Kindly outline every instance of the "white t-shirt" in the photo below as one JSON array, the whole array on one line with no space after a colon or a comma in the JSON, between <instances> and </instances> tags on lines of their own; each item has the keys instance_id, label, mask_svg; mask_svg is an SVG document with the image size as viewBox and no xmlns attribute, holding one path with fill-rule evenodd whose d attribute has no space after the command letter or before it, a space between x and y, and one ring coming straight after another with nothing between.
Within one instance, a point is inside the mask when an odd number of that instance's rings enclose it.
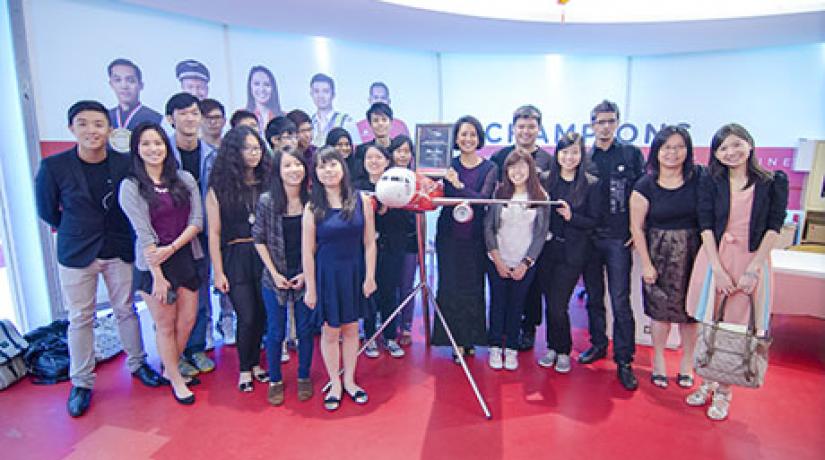
<instances>
[{"instance_id":1,"label":"white t-shirt","mask_svg":"<svg viewBox=\"0 0 825 460\"><path fill-rule=\"evenodd\" d=\"M522 205L510 204L502 207L500 218L500 226L496 234L500 256L507 267L516 267L526 255L533 238L533 225L538 211L534 208L528 208ZM526 200L530 197L524 192L523 194L514 194L513 199Z\"/></svg>"}]
</instances>

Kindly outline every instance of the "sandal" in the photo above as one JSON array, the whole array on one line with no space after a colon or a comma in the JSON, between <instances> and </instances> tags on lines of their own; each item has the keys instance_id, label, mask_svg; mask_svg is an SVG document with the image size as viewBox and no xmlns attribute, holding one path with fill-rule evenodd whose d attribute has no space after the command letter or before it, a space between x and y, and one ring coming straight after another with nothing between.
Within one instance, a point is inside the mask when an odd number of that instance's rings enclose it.
<instances>
[{"instance_id":1,"label":"sandal","mask_svg":"<svg viewBox=\"0 0 825 460\"><path fill-rule=\"evenodd\" d=\"M270 382L270 379L267 371L261 369L257 371L255 370L252 371L252 375L254 379L260 383L266 383Z\"/></svg>"},{"instance_id":2,"label":"sandal","mask_svg":"<svg viewBox=\"0 0 825 460\"><path fill-rule=\"evenodd\" d=\"M349 397L357 404L362 405L368 403L368 395L363 389L359 388L356 391L352 392L346 388L345 390Z\"/></svg>"},{"instance_id":3,"label":"sandal","mask_svg":"<svg viewBox=\"0 0 825 460\"><path fill-rule=\"evenodd\" d=\"M705 382L696 390L692 393L686 397L686 403L691 406L702 406L706 404L710 398L711 395L716 388L716 384L711 382Z\"/></svg>"},{"instance_id":4,"label":"sandal","mask_svg":"<svg viewBox=\"0 0 825 460\"><path fill-rule=\"evenodd\" d=\"M652 374L651 377L651 383L656 386L661 388L664 389L668 387L668 381L666 376L665 375L657 374Z\"/></svg>"},{"instance_id":5,"label":"sandal","mask_svg":"<svg viewBox=\"0 0 825 460\"><path fill-rule=\"evenodd\" d=\"M676 381L678 385L683 388L689 388L693 387L694 383L694 379L692 375L678 373L676 377Z\"/></svg>"},{"instance_id":6,"label":"sandal","mask_svg":"<svg viewBox=\"0 0 825 460\"><path fill-rule=\"evenodd\" d=\"M341 399L340 396L336 397L332 395L332 390L327 394L323 401L324 408L328 411L332 412L337 410L340 406Z\"/></svg>"},{"instance_id":7,"label":"sandal","mask_svg":"<svg viewBox=\"0 0 825 460\"><path fill-rule=\"evenodd\" d=\"M720 421L726 419L728 415L731 396L730 391L724 393L717 390L713 393L712 402L707 411L707 415L711 420Z\"/></svg>"}]
</instances>

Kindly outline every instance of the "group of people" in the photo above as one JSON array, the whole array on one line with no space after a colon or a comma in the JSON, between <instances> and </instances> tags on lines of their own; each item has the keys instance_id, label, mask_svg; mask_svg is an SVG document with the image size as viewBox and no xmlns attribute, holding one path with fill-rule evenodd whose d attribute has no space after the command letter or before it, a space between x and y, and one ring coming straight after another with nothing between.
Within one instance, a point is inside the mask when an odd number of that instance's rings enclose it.
<instances>
[{"instance_id":1,"label":"group of people","mask_svg":"<svg viewBox=\"0 0 825 460\"><path fill-rule=\"evenodd\" d=\"M357 404L367 404L369 394L355 380L361 323L367 339L385 322L382 337L365 344L364 355L376 359L382 351L401 359L411 341L412 305L392 316L401 299L412 291L418 248L414 212L389 208L371 196L380 177L390 166L415 169L414 142L406 135L392 136L394 113L386 102L374 102L365 114L375 138L356 146L346 128L330 128L322 148L312 146L312 120L303 112L273 117L262 130L254 113L237 111L224 135L225 110L217 101L179 92L166 103L166 127L149 120L131 130L128 156L106 149L111 129L108 110L97 101L79 101L68 110L68 122L78 146L43 160L37 175L37 201L40 218L56 229L61 284L70 314L71 389L67 411L76 417L88 410L94 378L92 334L97 276L103 273L132 373L148 386L168 385L179 404L194 404L198 373L215 368L204 352L211 283L237 316L238 390L254 392L255 382L267 384L267 401L275 407L284 403L287 385L281 371L287 337L294 335L298 354L297 399L309 400L315 391L310 375L315 332L330 384L322 405L333 412L346 396ZM567 305L580 276L586 284L591 347L577 357L585 365L606 357L605 270L613 315L613 351L619 382L630 391L639 386L631 365L635 349L635 326L630 304L631 250L640 251L645 311L653 320L654 362L651 383L664 388L669 384L663 350L671 322L680 324L684 353L675 382L685 388L694 387L691 355L698 319L723 296L729 296L726 321L746 322L750 297L755 300L759 331L768 331L771 277L768 253L785 218L788 178L759 166L750 134L741 125L725 125L713 136L709 166L694 165L691 137L683 128L668 126L656 134L646 163L639 149L615 138L620 113L615 103L603 100L591 112L596 141L588 152L580 133L565 133L551 156L535 144L543 118L536 106L520 106L512 116L516 143L485 160L478 154L484 143L484 128L474 116L462 116L453 126L456 155L443 180L446 197L493 198L515 202L475 207L472 220L457 223L450 208L440 210L436 236L438 276L437 300L462 354L473 355L477 346L488 346L490 368L517 370L519 350L531 349L544 312L548 348L537 364L565 374L571 370L572 343ZM144 300L154 321L162 372L147 365L132 299L135 292ZM705 381L687 399L688 405L710 404L708 417L725 419L731 394L729 386ZM433 345L448 345L447 331L435 323ZM520 200L559 202L554 206L518 204ZM489 309L485 294L485 274L490 290ZM267 357L266 370L261 363L262 344Z\"/></svg>"}]
</instances>

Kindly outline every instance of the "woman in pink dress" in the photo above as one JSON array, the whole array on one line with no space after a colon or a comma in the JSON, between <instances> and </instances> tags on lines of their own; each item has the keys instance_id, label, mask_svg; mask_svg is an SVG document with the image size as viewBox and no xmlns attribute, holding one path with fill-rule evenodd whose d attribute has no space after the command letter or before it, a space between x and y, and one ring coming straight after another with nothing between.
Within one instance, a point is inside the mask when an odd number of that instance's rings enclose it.
<instances>
[{"instance_id":1,"label":"woman in pink dress","mask_svg":"<svg viewBox=\"0 0 825 460\"><path fill-rule=\"evenodd\" d=\"M759 334L767 333L772 300L773 278L770 263L770 252L784 222L788 196L788 178L782 171L769 172L760 166L754 154L754 141L746 129L738 124L728 124L719 129L713 136L707 176L703 177L698 196L698 216L702 240L702 248L695 262L687 299L687 312L699 321L709 323L723 296L728 296L724 322L747 325L750 312L750 296L755 304L755 323ZM698 389L687 397L686 402L692 406L703 406L711 402L706 415L715 421L727 418L732 393L730 386L716 382L704 381Z\"/></svg>"}]
</instances>

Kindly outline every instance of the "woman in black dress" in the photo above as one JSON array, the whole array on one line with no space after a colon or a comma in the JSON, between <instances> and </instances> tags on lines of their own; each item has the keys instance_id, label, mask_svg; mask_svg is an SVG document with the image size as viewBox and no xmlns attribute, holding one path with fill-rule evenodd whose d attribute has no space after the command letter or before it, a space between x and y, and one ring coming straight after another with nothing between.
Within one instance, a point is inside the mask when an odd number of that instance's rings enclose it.
<instances>
[{"instance_id":1,"label":"woman in black dress","mask_svg":"<svg viewBox=\"0 0 825 460\"><path fill-rule=\"evenodd\" d=\"M487 264L482 225L486 207L475 205L473 209L473 219L463 224L454 220L452 206L442 208L437 223L436 245L438 269L438 288L436 298L461 353L474 354L474 345L486 345L486 306L484 288L484 276ZM454 148L460 150L460 155L452 160L451 165L444 179L445 186L444 191L446 197L479 198L491 198L497 182L497 168L494 163L479 156L477 150L484 146L484 131L480 122L472 116L464 116L456 122L453 129L455 142ZM440 321L435 321L432 340L433 345L451 345Z\"/></svg>"},{"instance_id":2,"label":"woman in black dress","mask_svg":"<svg viewBox=\"0 0 825 460\"><path fill-rule=\"evenodd\" d=\"M654 350L652 384L665 389L668 385L664 351L672 323L679 324L683 353L676 381L679 386L688 388L693 385L692 364L697 322L686 313L685 301L693 264L700 245L697 209L699 179L703 170L694 164L691 138L685 128L668 126L659 131L652 142L647 164L648 173L635 184L630 201L630 228L635 247L639 254L642 268L644 311L652 320L652 335Z\"/></svg>"},{"instance_id":3,"label":"woman in black dress","mask_svg":"<svg viewBox=\"0 0 825 460\"><path fill-rule=\"evenodd\" d=\"M264 144L257 132L247 126L239 126L230 130L222 140L209 181L210 185L206 200L210 253L214 274L214 284L217 289L229 295L237 316L237 345L240 367L238 387L241 392L250 392L254 390L252 378L264 384L269 381L268 373L260 367L260 353L262 336L266 325L266 315L262 295L261 280L263 265L255 248L252 236L252 227L255 222L255 208L259 195L268 188L268 180L271 169L271 156L266 154Z\"/></svg>"}]
</instances>

